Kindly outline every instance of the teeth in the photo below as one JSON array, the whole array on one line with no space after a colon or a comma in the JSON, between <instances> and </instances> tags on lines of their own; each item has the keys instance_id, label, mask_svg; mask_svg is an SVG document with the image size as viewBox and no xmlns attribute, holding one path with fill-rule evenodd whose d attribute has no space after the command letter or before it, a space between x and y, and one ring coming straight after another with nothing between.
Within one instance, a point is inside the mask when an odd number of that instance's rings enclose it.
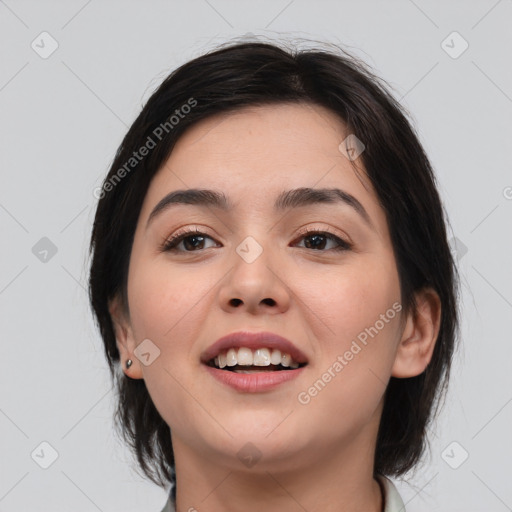
<instances>
[{"instance_id":1,"label":"teeth","mask_svg":"<svg viewBox=\"0 0 512 512\"><path fill-rule=\"evenodd\" d=\"M214 359L215 366L222 369L228 366L230 367L238 365L249 366L259 366L280 365L294 369L299 367L299 363L295 362L288 353L283 353L277 349L260 348L253 351L246 347L241 347L237 349L233 348L218 354Z\"/></svg>"},{"instance_id":2,"label":"teeth","mask_svg":"<svg viewBox=\"0 0 512 512\"><path fill-rule=\"evenodd\" d=\"M269 366L270 364L270 354L269 349L265 348L260 348L262 349L258 349L254 352L253 361L253 365L258 366Z\"/></svg>"},{"instance_id":3,"label":"teeth","mask_svg":"<svg viewBox=\"0 0 512 512\"><path fill-rule=\"evenodd\" d=\"M271 364L277 365L281 363L281 354L280 350L276 349L273 349L272 353L270 358Z\"/></svg>"},{"instance_id":4,"label":"teeth","mask_svg":"<svg viewBox=\"0 0 512 512\"><path fill-rule=\"evenodd\" d=\"M253 365L253 354L251 349L244 347L240 347L238 350L237 356L237 360L238 364L250 366Z\"/></svg>"},{"instance_id":5,"label":"teeth","mask_svg":"<svg viewBox=\"0 0 512 512\"><path fill-rule=\"evenodd\" d=\"M229 349L226 355L227 362L227 366L235 366L237 363L237 353L235 349L234 348L230 348L232 349Z\"/></svg>"}]
</instances>

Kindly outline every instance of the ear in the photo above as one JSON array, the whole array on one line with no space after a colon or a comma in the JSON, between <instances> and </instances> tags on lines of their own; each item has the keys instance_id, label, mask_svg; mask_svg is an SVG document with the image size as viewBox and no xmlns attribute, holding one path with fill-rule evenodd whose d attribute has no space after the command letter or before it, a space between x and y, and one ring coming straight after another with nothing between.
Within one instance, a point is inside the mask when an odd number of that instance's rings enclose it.
<instances>
[{"instance_id":1,"label":"ear","mask_svg":"<svg viewBox=\"0 0 512 512\"><path fill-rule=\"evenodd\" d=\"M440 327L441 313L441 301L436 291L431 288L425 288L415 294L417 308L408 314L400 343L398 347L391 375L398 378L406 378L419 375L424 371L431 360Z\"/></svg>"},{"instance_id":2,"label":"ear","mask_svg":"<svg viewBox=\"0 0 512 512\"><path fill-rule=\"evenodd\" d=\"M136 347L135 339L128 316L122 308L119 298L117 296L110 301L108 306L114 329L116 338L117 347L120 353L120 362L123 372L129 377L135 379L139 379L143 378L141 363L138 358L133 354ZM126 363L129 358L132 362L131 366L127 369Z\"/></svg>"}]
</instances>

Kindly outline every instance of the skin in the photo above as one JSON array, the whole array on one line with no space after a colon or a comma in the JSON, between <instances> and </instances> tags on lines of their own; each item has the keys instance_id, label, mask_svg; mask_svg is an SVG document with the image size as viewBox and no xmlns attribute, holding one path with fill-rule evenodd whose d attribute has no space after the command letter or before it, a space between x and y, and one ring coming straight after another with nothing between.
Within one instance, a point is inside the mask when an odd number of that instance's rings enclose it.
<instances>
[{"instance_id":1,"label":"skin","mask_svg":"<svg viewBox=\"0 0 512 512\"><path fill-rule=\"evenodd\" d=\"M129 315L114 299L110 309L125 373L129 378L144 379L153 402L171 429L177 475L177 510L260 511L263 503L267 511L382 511L383 503L379 485L373 478L373 460L385 389L390 376L404 378L420 374L429 363L439 330L440 300L433 290L417 292L417 315L402 310L307 404L298 403L298 394L309 389L350 347L354 339L401 299L398 274L385 215L359 161L350 162L337 148L348 135L341 121L331 112L318 106L293 104L250 108L209 118L190 128L179 140L165 166L154 176L142 206L133 244L128 277ZM289 339L304 352L310 362L300 376L267 393L240 393L211 378L200 361L200 354L218 338L238 330L271 331ZM356 197L368 212L372 227L350 206L336 203L312 205L277 214L271 209L278 192L298 187L339 187ZM192 205L173 206L145 226L150 213L159 200L173 190L198 187L223 191L236 206L228 212ZM160 244L183 227L197 228L209 237L199 249L181 242L178 253L159 251ZM353 243L351 250L335 251L336 243L327 241L319 250L298 232L303 227L326 231ZM249 235L263 247L263 253L250 265L234 250ZM147 367L133 353L143 339L151 339L161 354ZM242 464L236 453L250 441L261 453L261 459L250 468ZM129 357L134 363L128 370L123 364ZM354 172L353 163L359 165L359 173Z\"/></svg>"}]
</instances>

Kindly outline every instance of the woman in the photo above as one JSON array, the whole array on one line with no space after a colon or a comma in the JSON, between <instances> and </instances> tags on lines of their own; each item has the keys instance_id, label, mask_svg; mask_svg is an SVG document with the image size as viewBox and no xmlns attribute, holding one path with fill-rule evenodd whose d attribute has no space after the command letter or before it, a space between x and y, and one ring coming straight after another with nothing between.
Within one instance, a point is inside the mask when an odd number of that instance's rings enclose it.
<instances>
[{"instance_id":1,"label":"woman","mask_svg":"<svg viewBox=\"0 0 512 512\"><path fill-rule=\"evenodd\" d=\"M427 426L446 387L457 330L457 276L447 240L443 210L428 157L398 104L366 66L342 52L289 50L267 43L239 43L226 45L185 64L169 75L149 100L125 137L101 189L91 241L90 297L119 394L116 424L133 450L144 473L162 487L174 484L164 511L299 511L394 511L406 509L391 479L417 466L425 447Z\"/></svg>"}]
</instances>

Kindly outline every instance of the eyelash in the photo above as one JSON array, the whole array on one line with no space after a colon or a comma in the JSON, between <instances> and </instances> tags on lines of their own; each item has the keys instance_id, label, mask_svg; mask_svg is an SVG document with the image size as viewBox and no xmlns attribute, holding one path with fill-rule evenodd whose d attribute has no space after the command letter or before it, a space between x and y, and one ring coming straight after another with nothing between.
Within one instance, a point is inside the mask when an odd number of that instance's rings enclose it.
<instances>
[{"instance_id":1,"label":"eyelash","mask_svg":"<svg viewBox=\"0 0 512 512\"><path fill-rule=\"evenodd\" d=\"M160 247L160 252L182 252L186 253L199 252L197 251L179 251L175 248L185 239L194 236L200 236L212 239L213 241L213 238L200 231L196 228L192 228L177 233L171 237L164 240ZM305 229L299 233L301 239L314 235L322 235L328 239L337 243L338 247L325 250L321 250L309 249L316 252L326 252L331 250L336 251L342 251L351 250L353 246L352 244L327 230Z\"/></svg>"}]
</instances>

